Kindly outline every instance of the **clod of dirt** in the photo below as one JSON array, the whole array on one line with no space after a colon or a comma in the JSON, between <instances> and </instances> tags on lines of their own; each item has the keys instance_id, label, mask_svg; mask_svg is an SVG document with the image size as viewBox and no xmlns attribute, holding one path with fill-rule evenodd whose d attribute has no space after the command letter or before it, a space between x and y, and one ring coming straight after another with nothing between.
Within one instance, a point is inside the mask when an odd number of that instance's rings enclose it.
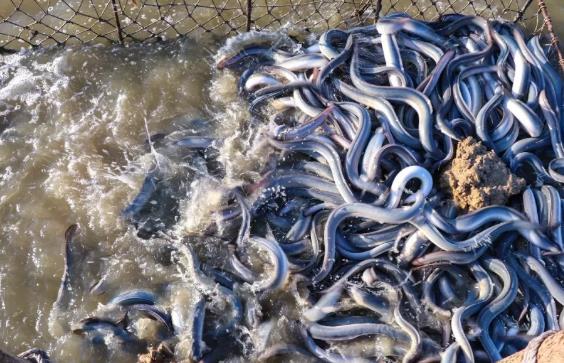
<instances>
[{"instance_id":1,"label":"clod of dirt","mask_svg":"<svg viewBox=\"0 0 564 363\"><path fill-rule=\"evenodd\" d=\"M139 354L137 363L174 363L173 359L174 355L170 348L164 344L161 343L158 347L150 347L147 353Z\"/></svg>"},{"instance_id":2,"label":"clod of dirt","mask_svg":"<svg viewBox=\"0 0 564 363\"><path fill-rule=\"evenodd\" d=\"M467 138L458 143L455 156L448 167L440 178L440 185L450 193L457 207L467 212L491 205L502 205L506 203L509 197L518 193L526 186L525 180L512 174L506 165L492 150L488 150L484 145L471 137Z\"/></svg>"}]
</instances>

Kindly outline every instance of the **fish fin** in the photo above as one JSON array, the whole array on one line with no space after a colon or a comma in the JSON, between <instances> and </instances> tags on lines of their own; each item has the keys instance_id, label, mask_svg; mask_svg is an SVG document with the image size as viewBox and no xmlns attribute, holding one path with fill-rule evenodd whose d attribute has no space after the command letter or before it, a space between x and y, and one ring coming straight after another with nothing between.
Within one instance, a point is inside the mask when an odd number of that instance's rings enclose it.
<instances>
[{"instance_id":1,"label":"fish fin","mask_svg":"<svg viewBox=\"0 0 564 363\"><path fill-rule=\"evenodd\" d=\"M129 310L127 310L122 318L117 321L116 324L116 325L125 330L128 330L126 329L129 324L130 321L129 316Z\"/></svg>"},{"instance_id":2,"label":"fish fin","mask_svg":"<svg viewBox=\"0 0 564 363\"><path fill-rule=\"evenodd\" d=\"M274 241L276 240L273 232L272 228L268 222L266 222L266 238Z\"/></svg>"}]
</instances>

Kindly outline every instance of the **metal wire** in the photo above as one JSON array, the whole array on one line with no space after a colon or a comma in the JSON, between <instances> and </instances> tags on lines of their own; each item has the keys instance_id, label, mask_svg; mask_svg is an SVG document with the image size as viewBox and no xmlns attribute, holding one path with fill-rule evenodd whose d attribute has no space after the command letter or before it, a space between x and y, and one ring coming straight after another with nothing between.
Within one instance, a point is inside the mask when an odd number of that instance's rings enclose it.
<instances>
[{"instance_id":1,"label":"metal wire","mask_svg":"<svg viewBox=\"0 0 564 363\"><path fill-rule=\"evenodd\" d=\"M393 12L405 12L420 19L433 20L443 14L455 12L482 16L488 18L499 17L531 25L533 31L539 31L546 24L544 20L539 21L539 7L531 6L533 0L291 0L0 0L0 47L6 50L18 50L25 47L113 42L144 41L152 38L171 39L183 35L191 34L195 35L210 32L220 35L228 35L252 29L268 29L287 28L289 32L295 29L314 31L321 31L330 27L349 27L373 21L381 14Z\"/></svg>"}]
</instances>

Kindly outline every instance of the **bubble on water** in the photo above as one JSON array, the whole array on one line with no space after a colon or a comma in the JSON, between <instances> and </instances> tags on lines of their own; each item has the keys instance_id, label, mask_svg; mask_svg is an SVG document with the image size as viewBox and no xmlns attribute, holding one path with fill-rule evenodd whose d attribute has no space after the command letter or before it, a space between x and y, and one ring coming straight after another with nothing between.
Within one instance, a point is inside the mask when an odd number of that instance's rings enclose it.
<instances>
[{"instance_id":1,"label":"bubble on water","mask_svg":"<svg viewBox=\"0 0 564 363\"><path fill-rule=\"evenodd\" d=\"M150 341L157 341L159 337L159 332L162 324L157 321L147 318L140 318L135 321L133 325L133 330L136 336L140 339L144 339Z\"/></svg>"},{"instance_id":2,"label":"bubble on water","mask_svg":"<svg viewBox=\"0 0 564 363\"><path fill-rule=\"evenodd\" d=\"M93 47L43 50L3 56L0 66L0 90L2 117L8 120L10 127L0 133L0 212L3 222L0 232L3 241L0 265L2 270L0 282L0 291L12 291L9 295L1 293L1 305L7 298L10 303L0 307L0 318L6 333L18 332L10 342L14 350L25 350L30 344L42 347L52 347L53 358L62 361L72 361L81 346L68 331L67 322L74 322L96 313L98 302L105 302L118 288L141 284L156 285L175 279L173 266L159 265L153 257L159 242L138 239L134 228L126 228L120 212L137 193L147 171L154 161L154 155L144 152L145 133L142 126L143 118L147 117L151 133L166 130L166 118L191 111L202 99L195 97L185 102L178 102L179 94L199 93L208 73L195 71L206 67L200 62L191 62L197 50L188 47L190 72L186 67L170 67L178 61L166 51L171 47L159 45L159 54L155 45L135 45L128 49ZM72 288L71 311L54 311L51 307L60 282L65 228L77 221L83 231L80 241L83 262L76 266L83 285ZM88 295L88 287L106 274L110 276L101 295ZM41 291L33 300L20 307L16 302L28 300L28 290L16 288L24 282L30 286L41 286ZM24 268L11 262L13 258L29 262ZM137 64L124 63L125 56Z\"/></svg>"},{"instance_id":3,"label":"bubble on water","mask_svg":"<svg viewBox=\"0 0 564 363\"><path fill-rule=\"evenodd\" d=\"M252 31L239 34L235 36L228 38L223 46L220 48L215 57L216 61L224 57L232 56L243 49L248 46L282 47L287 47L291 49L297 45L284 31L271 32L267 31L258 31L252 30Z\"/></svg>"},{"instance_id":4,"label":"bubble on water","mask_svg":"<svg viewBox=\"0 0 564 363\"><path fill-rule=\"evenodd\" d=\"M202 233L209 224L213 221L212 217L213 213L218 211L226 201L226 190L216 181L206 178L194 181L191 185L191 192L189 198L181 202L180 211L180 220L176 227L176 235L181 236Z\"/></svg>"},{"instance_id":5,"label":"bubble on water","mask_svg":"<svg viewBox=\"0 0 564 363\"><path fill-rule=\"evenodd\" d=\"M213 101L219 104L226 104L237 101L238 95L237 91L238 80L237 76L231 72L223 72L216 77L215 78L211 85L210 90L210 96Z\"/></svg>"}]
</instances>

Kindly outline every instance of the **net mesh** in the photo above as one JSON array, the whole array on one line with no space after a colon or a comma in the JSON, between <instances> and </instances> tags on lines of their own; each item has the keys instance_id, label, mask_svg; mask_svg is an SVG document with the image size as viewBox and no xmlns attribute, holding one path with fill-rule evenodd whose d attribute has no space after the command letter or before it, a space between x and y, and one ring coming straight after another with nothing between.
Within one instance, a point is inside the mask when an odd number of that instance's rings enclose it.
<instances>
[{"instance_id":1,"label":"net mesh","mask_svg":"<svg viewBox=\"0 0 564 363\"><path fill-rule=\"evenodd\" d=\"M538 32L543 26L537 6L531 6L533 0L329 0L0 0L0 47L9 50L17 50L25 47L110 42L142 41L153 38L171 39L182 35L212 32L219 35L228 35L252 29L273 29L281 28L319 31L332 27L349 27L374 21L378 15L393 12L404 12L421 19L432 20L443 14L456 12L492 18L500 17L529 25L530 30Z\"/></svg>"}]
</instances>

